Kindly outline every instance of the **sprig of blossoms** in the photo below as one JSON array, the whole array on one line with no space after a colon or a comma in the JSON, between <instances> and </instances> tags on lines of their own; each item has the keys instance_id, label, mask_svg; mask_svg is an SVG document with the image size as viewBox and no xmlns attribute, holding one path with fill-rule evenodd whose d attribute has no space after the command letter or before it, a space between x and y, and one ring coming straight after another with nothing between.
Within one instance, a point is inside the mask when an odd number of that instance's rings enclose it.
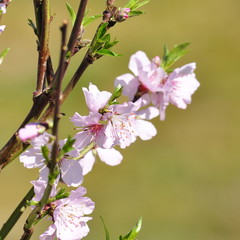
<instances>
[{"instance_id":1,"label":"sprig of blossoms","mask_svg":"<svg viewBox=\"0 0 240 240\"><path fill-rule=\"evenodd\" d=\"M72 190L69 195L69 197L54 201L44 207L42 215L46 212L50 215L53 222L45 232L40 236L40 240L46 240L53 239L56 237L61 240L79 240L86 236L89 232L89 228L87 222L93 218L85 216L90 214L93 212L95 205L93 201L89 198L84 196L86 193L86 189L80 185L76 190ZM39 201L43 195L46 185L45 181L38 180L31 183L34 185L35 196L36 197L32 200ZM54 189L51 194L52 197L56 195L56 190Z\"/></svg>"},{"instance_id":2,"label":"sprig of blossoms","mask_svg":"<svg viewBox=\"0 0 240 240\"><path fill-rule=\"evenodd\" d=\"M179 108L184 109L191 103L191 96L197 89L200 85L195 76L194 71L196 67L196 63L191 63L184 66L180 68L174 70L169 75L161 66L161 61L159 57L153 58L151 62L143 51L139 51L130 57L129 68L132 71L134 75L128 73L120 76L115 79L115 85L121 84L124 88L123 93L124 95L128 96L130 101L135 101L140 98L143 98L148 105L150 102L159 109L160 113L160 119L163 120L165 119L165 115L166 107L170 104L172 104Z\"/></svg>"}]
</instances>

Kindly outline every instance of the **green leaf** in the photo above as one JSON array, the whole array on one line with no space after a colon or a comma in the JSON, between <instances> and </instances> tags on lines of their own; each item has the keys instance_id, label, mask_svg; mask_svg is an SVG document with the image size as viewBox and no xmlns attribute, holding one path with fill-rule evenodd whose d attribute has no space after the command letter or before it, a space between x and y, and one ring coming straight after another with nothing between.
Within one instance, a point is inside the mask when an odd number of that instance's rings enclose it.
<instances>
[{"instance_id":1,"label":"green leaf","mask_svg":"<svg viewBox=\"0 0 240 240\"><path fill-rule=\"evenodd\" d=\"M113 56L115 57L116 56L122 56L119 54L117 54L112 51L108 49L101 49L96 52L96 54L102 55Z\"/></svg>"},{"instance_id":2,"label":"green leaf","mask_svg":"<svg viewBox=\"0 0 240 240\"><path fill-rule=\"evenodd\" d=\"M88 25L97 19L101 18L103 16L101 15L96 15L92 16L88 16L90 17L85 16L83 20L83 24L82 22L83 27L87 27Z\"/></svg>"},{"instance_id":3,"label":"green leaf","mask_svg":"<svg viewBox=\"0 0 240 240\"><path fill-rule=\"evenodd\" d=\"M140 232L142 224L142 216L138 221L137 223L127 235L123 237L121 236L120 235L119 240L135 240L138 233Z\"/></svg>"},{"instance_id":4,"label":"green leaf","mask_svg":"<svg viewBox=\"0 0 240 240\"><path fill-rule=\"evenodd\" d=\"M73 145L75 141L75 139L70 137L71 136L69 136L66 142L62 148L59 153L58 159L61 160L64 156L64 155L74 149L73 146Z\"/></svg>"},{"instance_id":5,"label":"green leaf","mask_svg":"<svg viewBox=\"0 0 240 240\"><path fill-rule=\"evenodd\" d=\"M114 40L115 41L111 42L110 41L105 43L104 48L109 49L118 43L120 41Z\"/></svg>"},{"instance_id":6,"label":"green leaf","mask_svg":"<svg viewBox=\"0 0 240 240\"><path fill-rule=\"evenodd\" d=\"M47 163L51 162L50 161L49 156L49 152L50 152L47 146L45 145L41 147L41 149L43 156Z\"/></svg>"},{"instance_id":7,"label":"green leaf","mask_svg":"<svg viewBox=\"0 0 240 240\"><path fill-rule=\"evenodd\" d=\"M138 11L134 10L128 13L129 17L138 16L146 13L143 11Z\"/></svg>"},{"instance_id":8,"label":"green leaf","mask_svg":"<svg viewBox=\"0 0 240 240\"><path fill-rule=\"evenodd\" d=\"M182 44L176 45L175 45L173 49L169 52L169 51L166 46L164 46L164 50L163 61L161 65L162 68L167 71L174 63L187 53L186 47L191 43L187 42Z\"/></svg>"},{"instance_id":9,"label":"green leaf","mask_svg":"<svg viewBox=\"0 0 240 240\"><path fill-rule=\"evenodd\" d=\"M121 96L122 94L123 88L124 87L119 84L114 90L114 91L110 98L108 102L109 105L112 105L116 103L115 100Z\"/></svg>"},{"instance_id":10,"label":"green leaf","mask_svg":"<svg viewBox=\"0 0 240 240\"><path fill-rule=\"evenodd\" d=\"M98 29L96 37L97 40L101 39L106 33L107 31L108 22L102 24L101 25Z\"/></svg>"},{"instance_id":11,"label":"green leaf","mask_svg":"<svg viewBox=\"0 0 240 240\"><path fill-rule=\"evenodd\" d=\"M71 6L68 2L66 2L66 6L68 11L69 12L72 24L73 25L74 25L76 18L76 13L75 12Z\"/></svg>"},{"instance_id":12,"label":"green leaf","mask_svg":"<svg viewBox=\"0 0 240 240\"><path fill-rule=\"evenodd\" d=\"M130 8L132 12L133 11L137 9L150 2L149 0L144 0L146 1L139 2L139 0L130 0L125 7L126 8Z\"/></svg>"},{"instance_id":13,"label":"green leaf","mask_svg":"<svg viewBox=\"0 0 240 240\"><path fill-rule=\"evenodd\" d=\"M3 60L7 54L10 50L10 48L7 48L1 52L0 57L0 66L1 64L3 61Z\"/></svg>"},{"instance_id":14,"label":"green leaf","mask_svg":"<svg viewBox=\"0 0 240 240\"><path fill-rule=\"evenodd\" d=\"M28 24L33 30L36 36L37 35L38 37L38 31L35 25L31 19L28 19Z\"/></svg>"},{"instance_id":15,"label":"green leaf","mask_svg":"<svg viewBox=\"0 0 240 240\"><path fill-rule=\"evenodd\" d=\"M102 216L100 216L102 222L104 227L105 232L106 240L110 240L110 235L108 230L106 226Z\"/></svg>"}]
</instances>

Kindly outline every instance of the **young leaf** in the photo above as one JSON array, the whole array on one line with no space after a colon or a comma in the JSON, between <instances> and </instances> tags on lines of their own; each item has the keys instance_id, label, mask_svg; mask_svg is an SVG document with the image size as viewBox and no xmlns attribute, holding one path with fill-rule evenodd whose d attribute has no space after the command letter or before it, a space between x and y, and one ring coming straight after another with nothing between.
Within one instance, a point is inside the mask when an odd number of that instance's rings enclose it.
<instances>
[{"instance_id":1,"label":"young leaf","mask_svg":"<svg viewBox=\"0 0 240 240\"><path fill-rule=\"evenodd\" d=\"M0 57L0 65L2 63L4 58L7 54L9 52L10 48L7 48L1 52Z\"/></svg>"},{"instance_id":2,"label":"young leaf","mask_svg":"<svg viewBox=\"0 0 240 240\"><path fill-rule=\"evenodd\" d=\"M108 22L102 24L101 25L98 29L96 38L97 40L97 41L103 37L106 33L107 32L107 28Z\"/></svg>"},{"instance_id":3,"label":"young leaf","mask_svg":"<svg viewBox=\"0 0 240 240\"><path fill-rule=\"evenodd\" d=\"M50 152L47 146L45 145L41 147L41 149L43 156L47 163L51 162L50 161L49 156L49 152Z\"/></svg>"},{"instance_id":4,"label":"young leaf","mask_svg":"<svg viewBox=\"0 0 240 240\"><path fill-rule=\"evenodd\" d=\"M187 53L186 48L190 43L188 42L185 43L174 46L174 47L169 53L169 51L165 45L164 49L164 53L162 65L160 66L166 70L170 67L178 60Z\"/></svg>"},{"instance_id":5,"label":"young leaf","mask_svg":"<svg viewBox=\"0 0 240 240\"><path fill-rule=\"evenodd\" d=\"M145 14L145 12L144 11L140 11L132 10L134 11L130 11L128 14L129 17L140 16L138 15Z\"/></svg>"},{"instance_id":6,"label":"young leaf","mask_svg":"<svg viewBox=\"0 0 240 240\"><path fill-rule=\"evenodd\" d=\"M91 23L97 19L102 17L102 15L95 15L93 16L88 16L90 17L85 16L82 23L83 27L86 27Z\"/></svg>"},{"instance_id":7,"label":"young leaf","mask_svg":"<svg viewBox=\"0 0 240 240\"><path fill-rule=\"evenodd\" d=\"M74 149L73 146L73 145L75 141L75 139L74 139L69 136L66 142L60 151L59 154L58 158L59 160L63 158L65 154L69 152Z\"/></svg>"},{"instance_id":8,"label":"young leaf","mask_svg":"<svg viewBox=\"0 0 240 240\"><path fill-rule=\"evenodd\" d=\"M130 0L125 7L126 8L130 8L132 12L133 11L137 9L150 2L149 0L144 0L146 1L139 2L139 0Z\"/></svg>"},{"instance_id":9,"label":"young leaf","mask_svg":"<svg viewBox=\"0 0 240 240\"><path fill-rule=\"evenodd\" d=\"M69 12L72 24L73 25L74 25L76 18L76 14L70 4L66 2L66 6L68 11Z\"/></svg>"},{"instance_id":10,"label":"young leaf","mask_svg":"<svg viewBox=\"0 0 240 240\"><path fill-rule=\"evenodd\" d=\"M38 31L35 25L31 19L28 19L28 24L33 30L36 36L37 35L38 37Z\"/></svg>"},{"instance_id":11,"label":"young leaf","mask_svg":"<svg viewBox=\"0 0 240 240\"><path fill-rule=\"evenodd\" d=\"M104 227L105 232L106 240L110 240L110 235L108 230L106 226L102 216L100 216L102 222Z\"/></svg>"},{"instance_id":12,"label":"young leaf","mask_svg":"<svg viewBox=\"0 0 240 240\"><path fill-rule=\"evenodd\" d=\"M120 236L119 239L120 240L135 240L138 233L140 232L142 224L142 216L138 221L137 223L129 233L125 236L124 237Z\"/></svg>"},{"instance_id":13,"label":"young leaf","mask_svg":"<svg viewBox=\"0 0 240 240\"><path fill-rule=\"evenodd\" d=\"M96 53L100 55L115 56L122 56L119 54L117 54L112 51L108 49L101 49L96 52Z\"/></svg>"}]
</instances>

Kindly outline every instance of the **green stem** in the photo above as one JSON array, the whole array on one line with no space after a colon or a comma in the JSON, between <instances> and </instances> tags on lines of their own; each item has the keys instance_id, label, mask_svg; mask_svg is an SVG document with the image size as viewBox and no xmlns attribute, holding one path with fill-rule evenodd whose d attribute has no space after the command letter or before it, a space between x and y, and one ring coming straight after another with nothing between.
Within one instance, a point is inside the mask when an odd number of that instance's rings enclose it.
<instances>
[{"instance_id":1,"label":"green stem","mask_svg":"<svg viewBox=\"0 0 240 240\"><path fill-rule=\"evenodd\" d=\"M19 204L12 214L3 226L1 230L0 231L0 238L1 240L5 239L5 238L11 230L23 213L27 206L27 201L29 201L33 198L34 194L34 190L32 187L30 190Z\"/></svg>"}]
</instances>

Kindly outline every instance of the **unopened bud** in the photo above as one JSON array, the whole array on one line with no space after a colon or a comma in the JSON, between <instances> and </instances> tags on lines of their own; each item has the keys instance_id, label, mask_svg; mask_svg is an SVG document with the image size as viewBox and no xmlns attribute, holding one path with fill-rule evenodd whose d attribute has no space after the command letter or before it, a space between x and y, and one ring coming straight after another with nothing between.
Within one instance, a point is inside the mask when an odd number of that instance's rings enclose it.
<instances>
[{"instance_id":1,"label":"unopened bud","mask_svg":"<svg viewBox=\"0 0 240 240\"><path fill-rule=\"evenodd\" d=\"M106 10L103 12L103 22L108 22L112 16L112 13L110 11Z\"/></svg>"},{"instance_id":2,"label":"unopened bud","mask_svg":"<svg viewBox=\"0 0 240 240\"><path fill-rule=\"evenodd\" d=\"M129 12L132 10L129 8L120 8L115 12L114 17L117 22L121 22L125 20L129 17Z\"/></svg>"},{"instance_id":3,"label":"unopened bud","mask_svg":"<svg viewBox=\"0 0 240 240\"><path fill-rule=\"evenodd\" d=\"M38 136L43 133L50 127L52 127L52 122L45 122L43 123L32 123L26 124L24 128L21 128L18 132L18 136L21 141L25 141L30 140Z\"/></svg>"}]
</instances>

